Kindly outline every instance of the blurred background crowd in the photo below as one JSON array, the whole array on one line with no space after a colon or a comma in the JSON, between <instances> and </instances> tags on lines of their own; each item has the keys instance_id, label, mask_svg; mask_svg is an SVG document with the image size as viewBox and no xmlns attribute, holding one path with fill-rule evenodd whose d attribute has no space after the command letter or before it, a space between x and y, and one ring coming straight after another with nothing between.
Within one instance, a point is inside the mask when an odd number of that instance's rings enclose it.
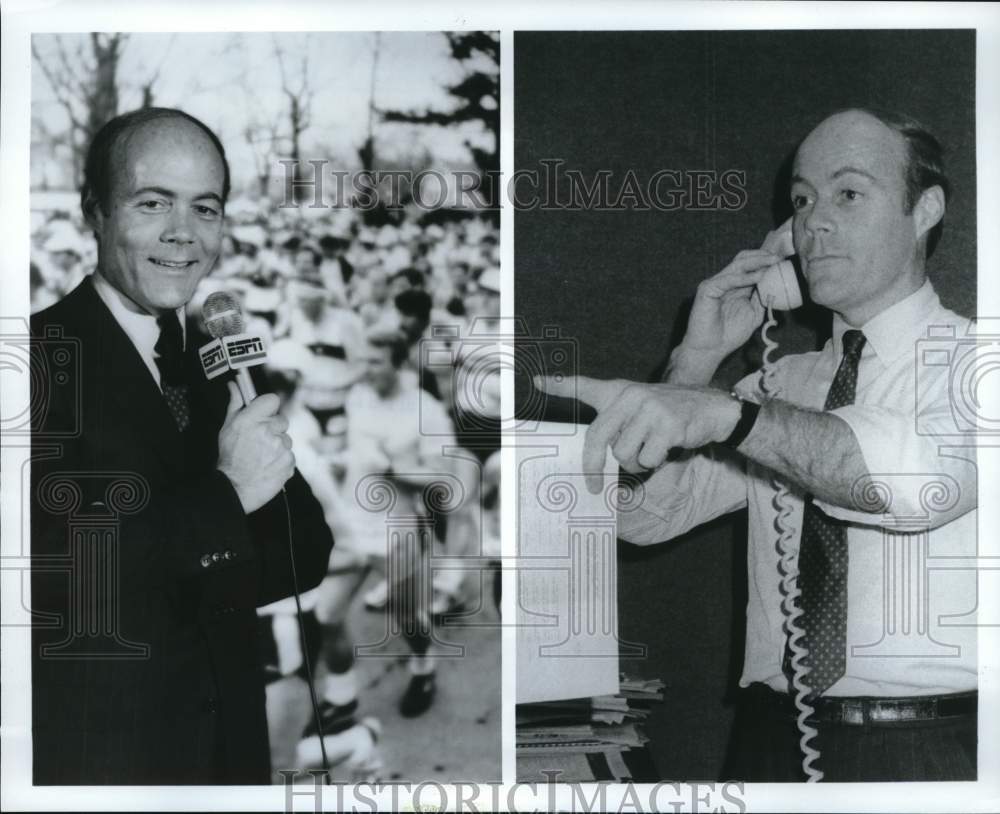
<instances>
[{"instance_id":1,"label":"blurred background crowd","mask_svg":"<svg viewBox=\"0 0 1000 814\"><path fill-rule=\"evenodd\" d=\"M58 300L94 270L97 247L81 217L78 196L80 159L93 132L116 113L141 105L177 106L201 118L221 136L234 174L221 256L188 307L189 337L200 331L203 301L214 291L231 291L241 302L248 332L265 338L267 387L281 396L298 467L323 505L337 541L325 583L301 598L302 631L293 598L260 610L261 664L266 673L274 769L317 767L324 751L339 780L370 778L484 782L500 778L499 577L500 315L499 216L490 194L462 206L449 194L433 210L418 205L418 191L405 184L364 208L349 198L318 208L289 195L288 177L314 156L350 172L389 170L488 173L497 169L499 41L492 33L459 34L167 35L35 35L34 42L31 257L31 310L36 312ZM307 662L316 678L318 725L304 680ZM206 88L197 65L209 63L226 79ZM334 110L323 103L336 87Z\"/></svg>"}]
</instances>

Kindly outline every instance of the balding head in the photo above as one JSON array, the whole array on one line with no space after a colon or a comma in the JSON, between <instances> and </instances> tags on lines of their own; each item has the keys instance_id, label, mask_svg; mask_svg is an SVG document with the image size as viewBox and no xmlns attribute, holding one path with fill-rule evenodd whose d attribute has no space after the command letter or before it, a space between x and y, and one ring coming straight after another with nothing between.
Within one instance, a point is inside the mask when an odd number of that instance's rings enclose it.
<instances>
[{"instance_id":1,"label":"balding head","mask_svg":"<svg viewBox=\"0 0 1000 814\"><path fill-rule=\"evenodd\" d=\"M107 215L113 186L117 181L116 172L127 163L124 153L127 146L141 130L158 129L172 122L187 123L201 133L217 154L221 164L223 176L222 204L227 200L230 190L230 171L223 146L214 132L198 119L178 109L151 107L128 112L111 119L97 133L89 146L85 164L83 184L81 190L81 204L85 218L90 222L97 208Z\"/></svg>"},{"instance_id":2,"label":"balding head","mask_svg":"<svg viewBox=\"0 0 1000 814\"><path fill-rule=\"evenodd\" d=\"M817 130L828 123L843 123L853 116L874 119L900 136L904 144L905 156L902 170L905 186L904 209L907 213L911 212L925 190L938 185L942 189L946 205L950 199L951 189L944 161L944 150L940 142L931 131L916 119L901 113L873 108L849 108L834 113L818 126ZM930 230L927 237L926 256L932 255L940 239L944 223L943 218Z\"/></svg>"},{"instance_id":3,"label":"balding head","mask_svg":"<svg viewBox=\"0 0 1000 814\"><path fill-rule=\"evenodd\" d=\"M794 212L793 235L813 300L834 310L856 327L917 289L924 282L927 235L944 214L944 190L937 184L921 190L915 201L909 201L910 149L907 136L868 111L854 109L839 112L822 121L800 144L794 163L791 195Z\"/></svg>"}]
</instances>

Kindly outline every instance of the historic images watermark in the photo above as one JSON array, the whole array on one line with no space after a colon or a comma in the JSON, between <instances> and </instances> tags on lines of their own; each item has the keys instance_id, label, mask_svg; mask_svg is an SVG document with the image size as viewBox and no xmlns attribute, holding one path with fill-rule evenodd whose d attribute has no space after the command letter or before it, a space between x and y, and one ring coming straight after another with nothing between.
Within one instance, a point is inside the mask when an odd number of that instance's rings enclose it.
<instances>
[{"instance_id":1,"label":"historic images watermark","mask_svg":"<svg viewBox=\"0 0 1000 814\"><path fill-rule=\"evenodd\" d=\"M299 161L279 159L283 198L278 208L394 210L411 204L424 212L445 207L455 210L482 211L494 208L502 193L516 210L569 211L739 211L748 201L745 169L661 169L644 176L631 169L618 175L605 168L588 174L568 166L561 158L540 159L538 169L519 168L506 180L500 171L378 170L350 171L339 169L329 159L315 158Z\"/></svg>"},{"instance_id":2,"label":"historic images watermark","mask_svg":"<svg viewBox=\"0 0 1000 814\"><path fill-rule=\"evenodd\" d=\"M484 784L466 783L444 784L432 781L418 783L335 785L323 785L323 771L281 770L285 793L285 811L301 810L303 802L312 799L315 811L334 810L347 812L404 811L449 811L474 813L489 811L565 811L583 813L617 811L644 812L733 812L740 814L747 810L744 784L740 782L662 782L651 784L560 783L561 771L546 772L547 783Z\"/></svg>"},{"instance_id":3,"label":"historic images watermark","mask_svg":"<svg viewBox=\"0 0 1000 814\"><path fill-rule=\"evenodd\" d=\"M5 318L0 340L0 363L6 376L22 377L28 382L27 401L12 408L11 414L0 417L5 448L22 448L26 454L19 469L22 525L19 552L5 551L0 561L6 586L17 591L23 613L19 618L5 620L4 626L58 629L64 638L43 645L41 657L47 659L148 659L150 645L123 638L120 627L120 600L123 587L120 566L119 531L122 518L138 513L149 503L150 485L139 473L119 471L63 471L51 465L61 457L64 445L79 437L82 431L80 402L81 342L53 326L42 336L30 337L25 321ZM24 598L25 579L33 571L65 579L69 613L65 620L29 607ZM29 506L37 525L59 518L66 519L65 551L40 555L29 551ZM47 461L53 470L39 478L29 479L29 464ZM72 405L71 409L57 412L51 409L54 402Z\"/></svg>"}]
</instances>

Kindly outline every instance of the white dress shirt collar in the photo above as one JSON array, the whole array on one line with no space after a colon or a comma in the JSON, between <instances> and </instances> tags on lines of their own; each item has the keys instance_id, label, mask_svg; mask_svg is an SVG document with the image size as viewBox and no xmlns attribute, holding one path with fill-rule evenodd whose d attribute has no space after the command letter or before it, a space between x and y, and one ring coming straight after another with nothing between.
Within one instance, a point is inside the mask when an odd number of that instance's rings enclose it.
<instances>
[{"instance_id":1,"label":"white dress shirt collar","mask_svg":"<svg viewBox=\"0 0 1000 814\"><path fill-rule=\"evenodd\" d=\"M157 356L155 346L159 338L160 330L155 316L135 311L126 306L121 293L111 285L98 270L91 275L95 290L126 334L134 346L159 387L160 383L160 373L155 361ZM183 306L176 311L182 330L182 336L186 341L186 330Z\"/></svg>"},{"instance_id":2,"label":"white dress shirt collar","mask_svg":"<svg viewBox=\"0 0 1000 814\"><path fill-rule=\"evenodd\" d=\"M927 318L940 304L939 298L928 278L918 290L873 317L861 327L867 341L864 353L874 353L883 364L888 364L904 353L913 351L915 342L925 334ZM843 355L843 333L852 328L839 315L833 314L832 351L837 360Z\"/></svg>"}]
</instances>

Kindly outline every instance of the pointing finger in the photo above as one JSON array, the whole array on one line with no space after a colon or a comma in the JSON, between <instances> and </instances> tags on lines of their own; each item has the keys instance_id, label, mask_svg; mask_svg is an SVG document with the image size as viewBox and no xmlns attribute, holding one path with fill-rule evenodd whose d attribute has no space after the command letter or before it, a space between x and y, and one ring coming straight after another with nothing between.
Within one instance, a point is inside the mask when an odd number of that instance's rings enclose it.
<instances>
[{"instance_id":1,"label":"pointing finger","mask_svg":"<svg viewBox=\"0 0 1000 814\"><path fill-rule=\"evenodd\" d=\"M594 408L599 412L606 409L629 383L622 380L603 380L582 376L536 376L533 381L536 388L548 394L566 398L574 398Z\"/></svg>"},{"instance_id":2,"label":"pointing finger","mask_svg":"<svg viewBox=\"0 0 1000 814\"><path fill-rule=\"evenodd\" d=\"M534 387L544 393L564 398L577 398L577 377L557 375L549 376L536 376L533 377Z\"/></svg>"}]
</instances>

